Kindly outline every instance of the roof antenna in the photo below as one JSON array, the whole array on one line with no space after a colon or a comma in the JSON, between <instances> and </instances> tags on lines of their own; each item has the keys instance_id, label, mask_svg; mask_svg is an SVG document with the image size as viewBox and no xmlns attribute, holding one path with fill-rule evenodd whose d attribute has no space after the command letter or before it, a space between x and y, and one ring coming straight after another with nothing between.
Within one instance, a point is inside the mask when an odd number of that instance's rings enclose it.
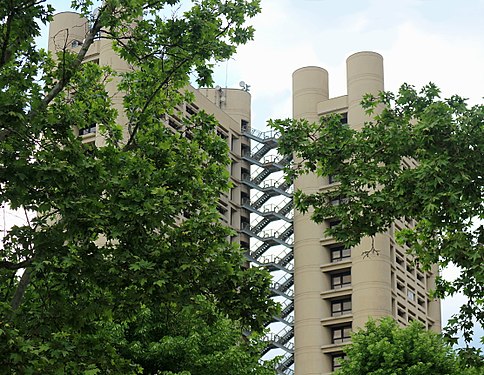
<instances>
[{"instance_id":1,"label":"roof antenna","mask_svg":"<svg viewBox=\"0 0 484 375\"><path fill-rule=\"evenodd\" d=\"M243 91L248 92L249 92L251 86L249 85L244 81L240 81L239 84L239 85L242 89Z\"/></svg>"},{"instance_id":2,"label":"roof antenna","mask_svg":"<svg viewBox=\"0 0 484 375\"><path fill-rule=\"evenodd\" d=\"M227 87L228 83L228 67L229 59L227 59L226 62L226 68L225 83L225 87L227 90L228 85Z\"/></svg>"}]
</instances>

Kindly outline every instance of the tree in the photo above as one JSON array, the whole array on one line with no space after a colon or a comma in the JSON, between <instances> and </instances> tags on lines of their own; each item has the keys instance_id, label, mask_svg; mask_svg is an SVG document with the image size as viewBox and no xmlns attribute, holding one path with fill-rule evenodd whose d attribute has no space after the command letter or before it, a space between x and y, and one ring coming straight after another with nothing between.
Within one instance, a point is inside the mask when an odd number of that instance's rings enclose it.
<instances>
[{"instance_id":1,"label":"tree","mask_svg":"<svg viewBox=\"0 0 484 375\"><path fill-rule=\"evenodd\" d=\"M372 236L385 230L396 219L416 220L416 228L403 230L396 236L399 242L408 246L408 252L414 256L416 264L425 270L436 263L442 268L452 262L461 269L460 276L453 282L439 280L435 295L442 298L461 290L469 301L461 307L459 314L451 319L447 334L454 337L460 329L468 343L471 339L474 318L482 325L484 321L484 248L484 227L480 221L484 218L483 191L484 141L484 105L477 105L469 108L461 97L453 96L448 99L440 99L438 87L430 83L418 93L412 86L404 84L396 95L385 91L378 96L366 95L362 104L369 117L360 132L342 125L337 115L322 117L318 124L305 121L273 121L272 126L281 132L280 153L294 153L301 161L288 170L289 177L294 178L305 173L314 173L319 176L333 175L339 182L332 189L312 194L306 194L300 191L295 193L295 207L304 213L313 208L312 220L321 222L328 217L339 217L341 224L327 231L349 246L357 244L363 236ZM344 197L340 205L332 205L331 201L339 197Z\"/></svg>"},{"instance_id":2,"label":"tree","mask_svg":"<svg viewBox=\"0 0 484 375\"><path fill-rule=\"evenodd\" d=\"M421 323L414 321L408 327L400 328L392 318L384 318L378 323L373 320L369 320L363 329L352 335L352 343L345 350L347 358L341 361L341 367L335 374L342 375L424 375L432 374L451 375L465 374L470 375L477 375L482 373L483 365L482 359L479 367L463 366L458 357L449 344L444 341L442 337L431 331L426 331Z\"/></svg>"},{"instance_id":3,"label":"tree","mask_svg":"<svg viewBox=\"0 0 484 375\"><path fill-rule=\"evenodd\" d=\"M202 112L184 119L185 133L172 133L161 120L174 112L174 107L192 98L185 90L191 73L197 73L199 84L211 84L211 62L228 58L238 45L252 39L253 30L243 22L259 12L259 0L197 1L184 14L166 12L169 7L181 4L176 0L105 0L95 15L78 54L63 48L55 57L35 47L34 38L39 32L37 21L48 22L54 9L43 0L8 0L0 4L0 202L36 215L23 225L12 227L4 236L0 253L0 373L153 374L273 374L267 364L258 364L258 335L277 308L269 298L269 275L258 269L245 269L241 250L225 240L233 233L218 220L217 203L220 194L229 188L227 169L228 152L226 143L215 134L216 119ZM127 73L114 72L108 67L83 62L86 52L97 36L111 39L118 54L134 68ZM122 128L105 85L112 79L119 80L119 89L125 92L124 109L128 123ZM103 148L84 146L74 131L97 124L107 142ZM71 6L87 17L92 1L74 0ZM255 331L254 335L244 339L242 332Z\"/></svg>"}]
</instances>

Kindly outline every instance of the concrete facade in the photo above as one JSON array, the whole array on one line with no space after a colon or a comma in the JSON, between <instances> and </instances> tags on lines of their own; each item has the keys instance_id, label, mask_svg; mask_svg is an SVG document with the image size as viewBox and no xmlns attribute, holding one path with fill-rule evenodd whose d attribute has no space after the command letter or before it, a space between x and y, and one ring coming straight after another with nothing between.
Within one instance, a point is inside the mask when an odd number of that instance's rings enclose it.
<instances>
[{"instance_id":1,"label":"concrete facade","mask_svg":"<svg viewBox=\"0 0 484 375\"><path fill-rule=\"evenodd\" d=\"M339 366L338 359L343 356L342 348L350 342L350 333L364 326L369 317L377 318L391 315L403 326L412 320L419 320L429 329L440 331L440 302L429 297L429 290L434 287L437 269L427 272L416 269L402 247L396 244L394 232L413 223L397 221L385 232L374 237L374 246L380 253L364 258L362 253L372 248L371 238L364 238L358 246L346 249L334 239L325 235L324 230L335 223L330 219L320 226L310 221L310 213L304 215L296 211L294 215L295 341L295 375L315 375L330 374ZM328 90L328 74L326 70L316 67L306 67L293 72L293 118L315 121L321 116L340 112L352 128L359 129L368 118L359 104L365 93L376 94L384 89L383 58L375 52L359 52L347 58L347 95L329 99ZM330 189L335 183L328 177L322 179L309 174L295 180L295 188L309 193Z\"/></svg>"},{"instance_id":2,"label":"concrete facade","mask_svg":"<svg viewBox=\"0 0 484 375\"><path fill-rule=\"evenodd\" d=\"M249 249L249 237L241 231L241 227L250 221L250 213L242 207L242 201L250 196L250 189L241 183L241 176L245 173L250 173L250 165L242 159L242 153L250 149L250 140L242 134L242 129L250 126L251 116L251 94L241 89L226 89L219 88L198 90L191 86L186 89L193 93L195 99L193 103L185 103L175 109L175 114L166 118L166 125L176 131L183 132L184 126L181 119L192 115L201 110L214 115L220 124L217 129L218 135L226 141L230 149L231 165L227 166L233 186L230 191L221 195L218 204L218 209L222 216L222 221L234 229L238 233L230 240L240 243L243 248ZM73 52L78 52L88 30L89 21L75 12L62 12L55 15L50 24L48 50L54 53L66 50ZM117 72L131 71L133 68L123 60L113 51L111 41L103 38L98 38L92 44L85 57L84 61L97 63L102 66L110 66ZM120 77L113 77L106 87L109 94L118 113L118 123L126 126L127 120L123 110L123 93L116 88ZM89 128L75 130L85 143L91 143L97 147L102 147L105 142L104 137L98 132L98 128L94 125ZM125 137L129 136L125 126Z\"/></svg>"},{"instance_id":3,"label":"concrete facade","mask_svg":"<svg viewBox=\"0 0 484 375\"><path fill-rule=\"evenodd\" d=\"M293 218L294 242L294 355L296 375L323 375L332 373L343 354L342 349L350 340L350 332L362 327L369 317L393 316L402 326L413 320L420 320L429 329L440 331L440 302L429 298L429 290L435 287L436 268L426 273L414 268L404 249L395 243L394 232L413 223L397 221L384 233L375 237L374 246L380 251L379 255L363 258L362 253L371 248L371 239L365 238L357 247L346 249L334 239L324 235L324 230L335 223L329 219L320 226L310 220L310 214L302 215L296 211ZM166 125L176 131L183 131L182 117L192 115L201 109L213 114L221 124L216 131L229 144L231 163L229 167L233 187L230 192L221 196L217 205L223 221L238 233L232 239L248 250L250 246L250 236L241 229L250 224L250 213L241 205L250 199L250 188L241 180L251 173L250 165L243 157L251 152L250 139L244 134L251 126L251 96L245 90L221 88L199 89L188 87L195 97L194 103L185 103L177 108L175 114L166 118ZM307 67L299 69L293 73L293 118L315 121L325 114L342 113L351 127L359 129L367 118L359 104L364 93L377 93L384 89L383 58L374 52L359 52L347 58L347 95L329 98L328 71L318 67ZM56 52L65 48L74 52L79 49L87 31L88 21L72 11L54 15L49 34L49 51ZM117 72L133 69L115 54L108 40L98 39L93 44L84 59L113 67ZM307 175L296 180L294 187L309 193L331 188L335 184L331 179ZM84 143L92 143L98 147L104 145L104 139L94 127L76 130ZM119 113L118 123L127 124L122 109L123 94L117 91L115 79L107 88Z\"/></svg>"}]
</instances>

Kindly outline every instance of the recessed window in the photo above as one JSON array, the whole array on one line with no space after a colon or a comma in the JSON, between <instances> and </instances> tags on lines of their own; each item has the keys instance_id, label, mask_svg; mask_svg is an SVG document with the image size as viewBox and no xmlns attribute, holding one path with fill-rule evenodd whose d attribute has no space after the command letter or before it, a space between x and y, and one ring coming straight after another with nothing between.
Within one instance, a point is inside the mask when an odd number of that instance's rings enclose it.
<instances>
[{"instance_id":1,"label":"recessed window","mask_svg":"<svg viewBox=\"0 0 484 375\"><path fill-rule=\"evenodd\" d=\"M347 125L348 123L348 114L346 111L345 113L341 113L340 115L341 117L340 121L342 125Z\"/></svg>"},{"instance_id":2,"label":"recessed window","mask_svg":"<svg viewBox=\"0 0 484 375\"><path fill-rule=\"evenodd\" d=\"M331 308L332 316L340 316L344 315L351 314L352 308L351 299L345 299L341 300L331 301Z\"/></svg>"},{"instance_id":3,"label":"recessed window","mask_svg":"<svg viewBox=\"0 0 484 375\"><path fill-rule=\"evenodd\" d=\"M329 174L328 179L329 184L333 184L334 183L339 182L339 179L337 175L330 175Z\"/></svg>"},{"instance_id":4,"label":"recessed window","mask_svg":"<svg viewBox=\"0 0 484 375\"><path fill-rule=\"evenodd\" d=\"M169 118L168 123L168 124L172 129L177 130L179 131L182 127L181 123L174 117L173 118Z\"/></svg>"},{"instance_id":5,"label":"recessed window","mask_svg":"<svg viewBox=\"0 0 484 375\"><path fill-rule=\"evenodd\" d=\"M96 129L96 124L93 124L89 126L84 128L79 129L79 135L85 135L93 133L96 133L97 127Z\"/></svg>"},{"instance_id":6,"label":"recessed window","mask_svg":"<svg viewBox=\"0 0 484 375\"><path fill-rule=\"evenodd\" d=\"M332 229L333 229L341 223L341 220L336 219L334 220L330 220L328 224L329 228Z\"/></svg>"},{"instance_id":7,"label":"recessed window","mask_svg":"<svg viewBox=\"0 0 484 375\"><path fill-rule=\"evenodd\" d=\"M227 212L228 211L227 208L223 207L219 205L217 207L218 212L222 215L225 215Z\"/></svg>"},{"instance_id":8,"label":"recessed window","mask_svg":"<svg viewBox=\"0 0 484 375\"><path fill-rule=\"evenodd\" d=\"M71 47L74 48L76 48L82 45L83 43L81 41L77 40L73 40L71 43Z\"/></svg>"},{"instance_id":9,"label":"recessed window","mask_svg":"<svg viewBox=\"0 0 484 375\"><path fill-rule=\"evenodd\" d=\"M331 285L332 289L338 289L351 285L351 273L348 271L346 272L334 274L331 275Z\"/></svg>"},{"instance_id":10,"label":"recessed window","mask_svg":"<svg viewBox=\"0 0 484 375\"><path fill-rule=\"evenodd\" d=\"M344 360L346 360L348 358L345 354L341 353L339 354L333 354L332 357L332 371L334 371L340 368L341 368L342 364L341 362Z\"/></svg>"},{"instance_id":11,"label":"recessed window","mask_svg":"<svg viewBox=\"0 0 484 375\"><path fill-rule=\"evenodd\" d=\"M228 138L229 138L228 134L227 134L219 129L218 131L217 129L217 135L225 141L228 142Z\"/></svg>"},{"instance_id":12,"label":"recessed window","mask_svg":"<svg viewBox=\"0 0 484 375\"><path fill-rule=\"evenodd\" d=\"M188 105L186 105L186 111L188 114L189 115L194 115L196 112L196 110L192 107Z\"/></svg>"},{"instance_id":13,"label":"recessed window","mask_svg":"<svg viewBox=\"0 0 484 375\"><path fill-rule=\"evenodd\" d=\"M344 245L335 245L330 247L331 255L331 262L336 263L336 262L340 262L351 257L351 249L346 248Z\"/></svg>"},{"instance_id":14,"label":"recessed window","mask_svg":"<svg viewBox=\"0 0 484 375\"><path fill-rule=\"evenodd\" d=\"M412 291L408 290L407 292L407 296L408 300L413 301L415 301L415 293Z\"/></svg>"},{"instance_id":15,"label":"recessed window","mask_svg":"<svg viewBox=\"0 0 484 375\"><path fill-rule=\"evenodd\" d=\"M421 281L419 282L424 283L424 277L418 270L417 272L417 276L416 276L418 281Z\"/></svg>"},{"instance_id":16,"label":"recessed window","mask_svg":"<svg viewBox=\"0 0 484 375\"><path fill-rule=\"evenodd\" d=\"M351 340L351 326L342 326L340 327L332 328L332 343L336 344L339 343L347 342Z\"/></svg>"},{"instance_id":17,"label":"recessed window","mask_svg":"<svg viewBox=\"0 0 484 375\"><path fill-rule=\"evenodd\" d=\"M413 265L407 264L406 268L407 272L411 273L412 274L413 274L414 268L411 266Z\"/></svg>"},{"instance_id":18,"label":"recessed window","mask_svg":"<svg viewBox=\"0 0 484 375\"><path fill-rule=\"evenodd\" d=\"M250 123L246 120L242 119L241 122L241 131L244 132L250 131L249 124Z\"/></svg>"},{"instance_id":19,"label":"recessed window","mask_svg":"<svg viewBox=\"0 0 484 375\"><path fill-rule=\"evenodd\" d=\"M330 204L333 206L337 206L341 204L345 204L348 203L348 199L347 197L339 196L340 197L336 197L330 200Z\"/></svg>"}]
</instances>

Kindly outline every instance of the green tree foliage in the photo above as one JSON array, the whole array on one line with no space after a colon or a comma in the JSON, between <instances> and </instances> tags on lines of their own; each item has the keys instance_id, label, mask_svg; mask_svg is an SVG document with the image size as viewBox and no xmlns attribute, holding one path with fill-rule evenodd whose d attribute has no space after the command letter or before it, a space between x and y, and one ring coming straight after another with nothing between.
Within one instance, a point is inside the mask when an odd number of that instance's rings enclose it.
<instances>
[{"instance_id":1,"label":"green tree foliage","mask_svg":"<svg viewBox=\"0 0 484 375\"><path fill-rule=\"evenodd\" d=\"M455 282L439 281L435 296L442 297L462 291L469 301L461 307L459 314L451 319L447 334L453 337L462 329L465 341L471 341L473 318L480 324L484 324L484 237L483 176L484 154L484 105L468 107L464 99L455 95L448 99L440 99L438 87L430 83L419 92L409 85L403 85L397 94L383 93L376 97L368 94L361 103L369 116L360 132L342 125L337 115L323 117L317 124L304 121L273 121L272 126L281 132L280 151L285 154L294 153L300 161L287 171L291 178L308 173L314 173L319 176L333 175L338 181L331 189L312 194L295 193L295 206L303 213L314 207L313 220L321 222L328 217L339 217L341 224L327 231L350 246L357 244L363 236L372 236L387 229L395 219L417 220L416 227L398 232L399 243L408 246L408 253L413 255L418 266L428 270L435 262L442 268L452 262L462 270ZM331 200L343 198L340 205L332 205Z\"/></svg>"},{"instance_id":2,"label":"green tree foliage","mask_svg":"<svg viewBox=\"0 0 484 375\"><path fill-rule=\"evenodd\" d=\"M431 374L448 375L480 375L484 369L482 361L480 367L463 366L460 360L449 344L443 341L441 336L426 330L421 323L414 321L408 327L400 328L392 318L386 318L377 323L373 319L367 322L364 329L359 331L352 335L352 343L345 350L347 357L342 363L341 367L335 374L342 375L427 375Z\"/></svg>"},{"instance_id":3,"label":"green tree foliage","mask_svg":"<svg viewBox=\"0 0 484 375\"><path fill-rule=\"evenodd\" d=\"M184 119L185 133L176 134L166 128L162 119L174 112L176 106L192 98L183 88L189 83L189 74L197 74L200 84L211 84L210 62L228 58L238 45L251 40L253 31L244 21L259 12L259 0L197 1L183 14L166 10L181 3L175 0L105 0L91 21L88 33L77 53L62 49L55 58L35 46L34 39L39 33L38 21L47 22L54 10L44 0L7 0L0 4L0 200L15 209L35 212L35 217L7 231L0 252L0 373L5 374L221 374L272 374L267 365L258 363L258 336L243 338L243 331L260 332L277 308L269 298L269 274L257 269L245 270L241 250L226 241L232 232L220 223L217 207L218 196L229 189L227 166L229 162L227 144L215 134L216 119L202 112ZM122 74L82 60L98 33L112 40L118 52L134 69ZM125 135L105 85L115 78L125 92L124 111L128 119ZM94 124L105 137L106 146L97 148L84 145L74 131ZM72 1L72 7L87 16L93 1Z\"/></svg>"}]
</instances>

